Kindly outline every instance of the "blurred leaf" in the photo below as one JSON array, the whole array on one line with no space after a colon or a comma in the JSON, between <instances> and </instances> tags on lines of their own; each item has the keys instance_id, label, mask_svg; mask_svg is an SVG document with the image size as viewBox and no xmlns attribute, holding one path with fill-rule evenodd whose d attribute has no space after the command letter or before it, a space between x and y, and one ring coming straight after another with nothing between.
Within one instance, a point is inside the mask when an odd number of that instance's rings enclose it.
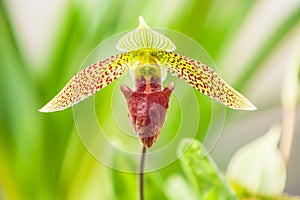
<instances>
[{"instance_id":1,"label":"blurred leaf","mask_svg":"<svg viewBox=\"0 0 300 200\"><path fill-rule=\"evenodd\" d=\"M1 45L0 54L0 64L1 68L0 79L1 101L0 103L1 117L0 129L4 130L1 134L1 141L3 150L6 154L7 159L1 158L3 169L8 165L10 173L6 176L13 178L15 190L19 192L14 196L20 196L30 194L38 188L38 191L42 191L46 185L37 185L41 182L48 183L44 178L41 168L42 165L41 152L37 150L41 148L42 133L41 121L36 110L38 99L34 91L34 86L28 75L26 65L19 52L13 29L5 7L1 0L0 17L0 41ZM37 196L40 194L36 193L33 195ZM36 168L32 168L33 164ZM28 184L29 180L32 184Z\"/></svg>"},{"instance_id":2,"label":"blurred leaf","mask_svg":"<svg viewBox=\"0 0 300 200\"><path fill-rule=\"evenodd\" d=\"M282 119L282 136L280 144L280 150L287 166L289 163L290 155L294 138L296 134L296 130L295 130L297 118L297 105L299 101L300 93L300 82L297 76L297 72L299 71L300 67L300 47L299 45L300 39L298 38L295 43L296 43L294 50L292 48L290 55L292 55L287 63L283 81L281 95L282 108L283 112Z\"/></svg>"},{"instance_id":3,"label":"blurred leaf","mask_svg":"<svg viewBox=\"0 0 300 200\"><path fill-rule=\"evenodd\" d=\"M236 199L230 188L224 180L221 174L222 174L217 168L214 162L210 156L202 157L200 155L201 151L205 151L201 143L196 140L186 139L182 143L179 149L179 153L184 152L183 156L180 158L180 162L185 175L191 185L192 189L195 193L198 199L210 199L216 197L219 199Z\"/></svg>"},{"instance_id":4,"label":"blurred leaf","mask_svg":"<svg viewBox=\"0 0 300 200\"><path fill-rule=\"evenodd\" d=\"M178 174L174 174L167 178L167 179L165 183L164 184L165 192L169 199L176 200L180 200L184 199L195 200L197 199L195 192L192 189L188 183L183 177L183 176Z\"/></svg>"},{"instance_id":5,"label":"blurred leaf","mask_svg":"<svg viewBox=\"0 0 300 200\"><path fill-rule=\"evenodd\" d=\"M291 30L298 24L299 24L300 18L300 3L289 15L288 17L281 22L278 26L270 35L267 40L264 41L264 42L259 49L256 54L250 62L245 68L244 72L238 77L238 79L235 84L235 88L239 90L243 90L243 88L247 85L251 78L253 74L254 74L262 67L261 65L266 58L268 58L268 55L271 54L276 47L288 33Z\"/></svg>"},{"instance_id":6,"label":"blurred leaf","mask_svg":"<svg viewBox=\"0 0 300 200\"><path fill-rule=\"evenodd\" d=\"M21 52L20 52L18 40L16 38L12 23L7 10L6 5L3 1L4 0L0 0L0 25L2 34L6 35L5 36L1 35L2 39L6 42L6 44L5 46L2 42L1 45L1 49L3 50L9 48L11 49L12 53L16 58L18 60L22 63L25 63L24 58ZM20 68L24 74L28 75L28 73L26 70L26 65L20 65L16 67L20 67ZM7 43L8 44L10 45L7 46Z\"/></svg>"}]
</instances>

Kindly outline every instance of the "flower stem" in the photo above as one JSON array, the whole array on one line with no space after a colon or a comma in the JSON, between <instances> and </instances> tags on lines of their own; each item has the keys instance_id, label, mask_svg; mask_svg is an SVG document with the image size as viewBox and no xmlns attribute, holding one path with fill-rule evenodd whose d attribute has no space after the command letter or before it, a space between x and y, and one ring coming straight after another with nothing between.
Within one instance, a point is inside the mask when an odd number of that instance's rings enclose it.
<instances>
[{"instance_id":1,"label":"flower stem","mask_svg":"<svg viewBox=\"0 0 300 200\"><path fill-rule=\"evenodd\" d=\"M146 148L147 147L143 146L140 162L139 173L139 192L140 200L144 200L144 170L145 160L146 152Z\"/></svg>"}]
</instances>

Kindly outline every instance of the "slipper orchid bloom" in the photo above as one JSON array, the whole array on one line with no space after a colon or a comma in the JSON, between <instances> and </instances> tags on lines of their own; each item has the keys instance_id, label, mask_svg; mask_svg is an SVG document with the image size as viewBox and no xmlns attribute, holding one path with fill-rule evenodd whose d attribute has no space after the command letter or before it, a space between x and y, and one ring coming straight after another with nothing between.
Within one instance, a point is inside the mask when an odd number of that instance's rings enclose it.
<instances>
[{"instance_id":1,"label":"slipper orchid bloom","mask_svg":"<svg viewBox=\"0 0 300 200\"><path fill-rule=\"evenodd\" d=\"M162 34L152 29L147 25L142 17L139 18L140 23L138 28L124 35L118 42L116 47L121 53L102 60L85 68L76 74L54 98L38 111L43 112L53 112L63 110L72 106L92 95L119 78L129 71L134 73L135 91L124 85L120 85L127 102L130 122L133 128L145 147L149 148L154 144L160 133L166 118L166 114L168 109L170 96L174 88L173 82L163 90L162 85L162 75L164 70L168 70L172 75L176 76L195 88L200 92L210 97L224 105L230 108L240 110L256 110L255 106L241 94L235 90L229 85L211 68L205 64L174 52L176 48L175 44L168 38Z\"/></svg>"}]
</instances>

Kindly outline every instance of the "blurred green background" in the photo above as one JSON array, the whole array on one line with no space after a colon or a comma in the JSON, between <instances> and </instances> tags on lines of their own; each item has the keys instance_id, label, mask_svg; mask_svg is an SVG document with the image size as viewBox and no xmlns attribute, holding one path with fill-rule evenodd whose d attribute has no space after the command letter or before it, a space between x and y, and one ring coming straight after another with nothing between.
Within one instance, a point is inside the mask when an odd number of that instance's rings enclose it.
<instances>
[{"instance_id":1,"label":"blurred green background","mask_svg":"<svg viewBox=\"0 0 300 200\"><path fill-rule=\"evenodd\" d=\"M82 144L76 132L71 109L62 112L45 114L36 111L53 97L78 70L81 64L91 50L102 41L115 34L137 28L138 16L142 15L150 26L168 28L184 33L200 43L209 53L217 65L219 72L225 80L248 97L260 110L253 112L243 112L228 110L225 125L220 139L211 154L220 168L225 171L231 156L240 147L267 131L272 124L281 124L283 136L293 134L293 140L284 149L291 144L291 150L288 165L287 193L300 196L300 160L299 156L300 148L299 66L300 60L300 0L283 1L279 0L234 0L227 2L220 0L205 1L201 0L98 0L81 1L77 0L53 1L23 0L0 0L0 86L1 90L0 105L0 199L137 199L137 179L135 174L123 173L106 167L94 159ZM165 189L166 179L173 174L184 174L178 161L170 166L147 175L146 194L149 199L166 199L170 197ZM199 130L199 135L204 135L209 123L208 119ZM204 109L201 114L210 113ZM110 112L106 110L103 115Z\"/></svg>"}]
</instances>

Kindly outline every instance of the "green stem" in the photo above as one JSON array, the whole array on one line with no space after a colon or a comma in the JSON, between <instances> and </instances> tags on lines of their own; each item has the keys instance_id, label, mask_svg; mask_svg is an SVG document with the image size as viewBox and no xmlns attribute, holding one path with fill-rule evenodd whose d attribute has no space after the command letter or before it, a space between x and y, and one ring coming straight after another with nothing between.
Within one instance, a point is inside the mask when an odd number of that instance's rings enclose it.
<instances>
[{"instance_id":1,"label":"green stem","mask_svg":"<svg viewBox=\"0 0 300 200\"><path fill-rule=\"evenodd\" d=\"M139 192L140 200L144 200L144 170L145 160L146 152L146 148L147 147L143 146L141 157L140 163L139 174Z\"/></svg>"}]
</instances>

